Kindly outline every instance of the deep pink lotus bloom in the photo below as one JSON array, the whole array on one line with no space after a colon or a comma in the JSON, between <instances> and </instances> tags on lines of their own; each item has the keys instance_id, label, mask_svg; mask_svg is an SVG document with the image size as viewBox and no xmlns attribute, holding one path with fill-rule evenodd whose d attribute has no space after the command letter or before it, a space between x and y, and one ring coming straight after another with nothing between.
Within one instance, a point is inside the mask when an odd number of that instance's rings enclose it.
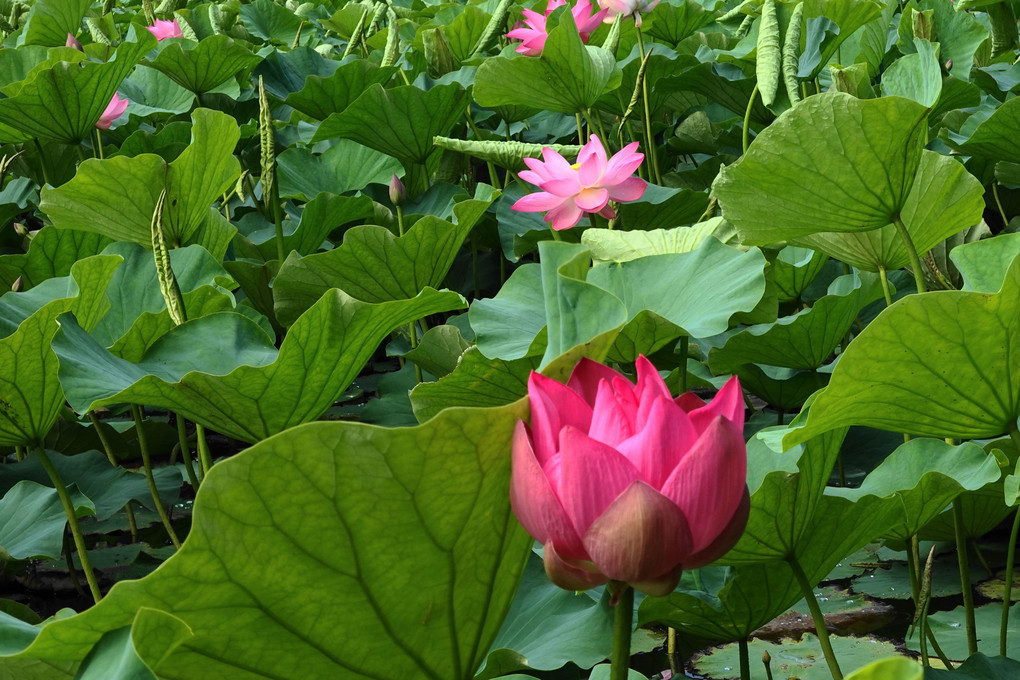
<instances>
[{"instance_id":1,"label":"deep pink lotus bloom","mask_svg":"<svg viewBox=\"0 0 1020 680\"><path fill-rule=\"evenodd\" d=\"M683 569L695 569L718 559L734 545L744 531L750 506L746 481L746 449L743 437L744 405L739 381L732 377L709 404L690 393L673 399L655 367L643 356L637 360L637 384L602 364L583 358L565 385L533 372L529 380L531 427L519 420L513 437L512 507L519 521L544 547L544 563L549 578L560 587L579 591L611 581L626 583L650 595L662 596L675 589Z\"/></svg>"},{"instance_id":2,"label":"deep pink lotus bloom","mask_svg":"<svg viewBox=\"0 0 1020 680\"><path fill-rule=\"evenodd\" d=\"M172 21L155 19L154 25L145 27L157 38L157 42L167 38L175 38L182 37L183 34L176 18L175 17Z\"/></svg>"},{"instance_id":3,"label":"deep pink lotus bloom","mask_svg":"<svg viewBox=\"0 0 1020 680\"><path fill-rule=\"evenodd\" d=\"M505 35L509 38L521 40L521 44L516 48L516 52L529 56L539 56L543 50L548 34L546 26L546 20L553 10L566 4L565 0L550 0L544 15L529 9L523 10L525 27L516 27ZM593 7L590 0L577 0L571 11L580 36L583 42L587 42L591 32L595 30L605 17L608 10L601 10L593 14Z\"/></svg>"},{"instance_id":4,"label":"deep pink lotus bloom","mask_svg":"<svg viewBox=\"0 0 1020 680\"><path fill-rule=\"evenodd\" d=\"M650 2L647 0L599 0L599 5L608 12L604 20L607 23L612 23L618 15L633 16L636 27L640 27L642 23L642 19L641 14L652 10L657 4L659 0L653 0Z\"/></svg>"},{"instance_id":5,"label":"deep pink lotus bloom","mask_svg":"<svg viewBox=\"0 0 1020 680\"><path fill-rule=\"evenodd\" d=\"M554 230L565 230L577 225L585 213L597 213L611 219L617 214L609 205L609 201L624 202L637 200L643 195L647 184L642 178L631 176L644 159L644 155L637 152L638 142L631 143L608 159L605 149L596 135L592 135L589 142L583 146L578 156L578 162L572 165L552 148L543 148L543 161L532 158L523 159L529 170L520 172L519 178L538 186L542 190L522 197L511 208L515 210L530 212L547 211L544 219Z\"/></svg>"},{"instance_id":6,"label":"deep pink lotus bloom","mask_svg":"<svg viewBox=\"0 0 1020 680\"><path fill-rule=\"evenodd\" d=\"M95 126L100 129L109 129L114 121L124 113L129 103L128 98L120 99L116 92L113 97L101 115Z\"/></svg>"}]
</instances>

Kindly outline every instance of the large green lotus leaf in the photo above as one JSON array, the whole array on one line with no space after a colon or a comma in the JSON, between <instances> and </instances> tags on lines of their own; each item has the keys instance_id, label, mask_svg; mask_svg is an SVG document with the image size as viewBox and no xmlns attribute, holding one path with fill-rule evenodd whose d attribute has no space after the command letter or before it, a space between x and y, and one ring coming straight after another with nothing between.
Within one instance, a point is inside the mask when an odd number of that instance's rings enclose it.
<instances>
[{"instance_id":1,"label":"large green lotus leaf","mask_svg":"<svg viewBox=\"0 0 1020 680\"><path fill-rule=\"evenodd\" d=\"M791 369L753 363L740 365L733 372L739 379L742 387L775 408L785 411L798 411L811 395L826 385L828 381L828 374L819 371Z\"/></svg>"},{"instance_id":2,"label":"large green lotus leaf","mask_svg":"<svg viewBox=\"0 0 1020 680\"><path fill-rule=\"evenodd\" d=\"M317 156L305 148L294 146L287 149L277 157L277 168L280 196L285 197L294 197L310 201L323 192L338 194L353 190L360 190L373 183L388 185L392 177L403 172L401 163L385 154L345 138Z\"/></svg>"},{"instance_id":3,"label":"large green lotus leaf","mask_svg":"<svg viewBox=\"0 0 1020 680\"><path fill-rule=\"evenodd\" d=\"M67 518L56 489L27 480L18 482L0 498L0 559L56 558L61 555ZM88 499L75 492L72 499L77 517L93 514L94 508Z\"/></svg>"},{"instance_id":4,"label":"large green lotus leaf","mask_svg":"<svg viewBox=\"0 0 1020 680\"><path fill-rule=\"evenodd\" d=\"M295 251L302 255L309 255L317 252L334 229L354 221L367 219L375 216L374 202L368 197L363 195L354 197L340 196L327 192L322 192L306 204L301 212L299 224L293 234L284 235L284 252Z\"/></svg>"},{"instance_id":5,"label":"large green lotus leaf","mask_svg":"<svg viewBox=\"0 0 1020 680\"><path fill-rule=\"evenodd\" d=\"M57 227L87 230L103 234L115 240L135 242L151 248L151 221L160 192L166 186L167 194L164 215L164 231L169 242L186 242L202 225L208 216L210 205L237 179L241 166L232 153L240 135L236 122L227 114L207 109L196 109L192 114L192 142L171 164L154 154L144 154L131 158L120 156L102 160L92 159L83 162L72 180L55 189L43 189L40 207Z\"/></svg>"},{"instance_id":6,"label":"large green lotus leaf","mask_svg":"<svg viewBox=\"0 0 1020 680\"><path fill-rule=\"evenodd\" d=\"M1012 680L1020 671L1020 662L1010 658L1001 656L989 657L978 651L953 671L930 668L925 669L925 680L946 680L951 677L955 680Z\"/></svg>"},{"instance_id":7,"label":"large green lotus leaf","mask_svg":"<svg viewBox=\"0 0 1020 680\"><path fill-rule=\"evenodd\" d=\"M233 76L258 64L262 60L241 43L236 42L226 35L219 34L204 38L196 44L191 41L182 39L164 47L154 60L147 62L148 65L162 72L183 87L196 94L209 92Z\"/></svg>"},{"instance_id":8,"label":"large green lotus leaf","mask_svg":"<svg viewBox=\"0 0 1020 680\"><path fill-rule=\"evenodd\" d=\"M825 231L857 232L884 227L901 213L912 187L926 137L926 108L915 102L897 97L863 100L839 92L812 96L783 114L760 134L738 163L723 169L712 187L726 218L736 226L745 244L764 244Z\"/></svg>"},{"instance_id":9,"label":"large green lotus leaf","mask_svg":"<svg viewBox=\"0 0 1020 680\"><path fill-rule=\"evenodd\" d=\"M918 438L901 445L870 473L858 488L829 488L827 494L853 500L868 496L897 496L901 502L901 515L885 532L884 537L907 542L924 526L938 515L963 491L975 491L1000 479L1000 471L995 458L973 443L952 446L941 440Z\"/></svg>"},{"instance_id":10,"label":"large green lotus leaf","mask_svg":"<svg viewBox=\"0 0 1020 680\"><path fill-rule=\"evenodd\" d=\"M771 659L768 667L775 677L799 680L829 680L833 677L816 636L805 632L799 639L785 638L778 640L768 640L755 637L747 641L746 652L754 667L766 654ZM923 668L918 661L905 657L898 657L903 665L896 664L894 676L891 671L859 672L870 667L869 662L878 657L896 654L899 650L891 640L880 640L870 636L834 635L830 638L830 645L842 671L854 673L841 677L874 680L922 680ZM735 641L722 647L702 651L692 659L691 668L698 677L720 680L736 680L739 672L741 649ZM908 672L902 672L905 666Z\"/></svg>"},{"instance_id":11,"label":"large green lotus leaf","mask_svg":"<svg viewBox=\"0 0 1020 680\"><path fill-rule=\"evenodd\" d=\"M445 409L471 405L497 406L513 402L527 394L527 384L531 371L538 369L538 357L531 357L510 361L486 358L474 347L463 354L455 370L435 383L421 383L411 391L411 402L415 417L423 423ZM574 348L554 360L542 370L544 374L565 383L576 363L584 356L604 362L618 335L618 329L614 329Z\"/></svg>"},{"instance_id":12,"label":"large green lotus leaf","mask_svg":"<svg viewBox=\"0 0 1020 680\"><path fill-rule=\"evenodd\" d=\"M928 624L938 640L945 654L951 659L968 659L968 649L964 610L961 605L952 610L928 614ZM974 610L979 652L986 654L998 653L1002 608L1001 602L996 602L978 607ZM1007 656L1014 659L1020 655L1020 606L1010 606L1007 622ZM916 631L906 639L907 648L915 652L919 649ZM980 677L990 680L996 675L984 675Z\"/></svg>"},{"instance_id":13,"label":"large green lotus leaf","mask_svg":"<svg viewBox=\"0 0 1020 680\"><path fill-rule=\"evenodd\" d=\"M587 276L587 282L615 294L625 305L630 319L642 310L651 311L683 329L688 334L695 337L708 337L726 331L730 317L739 312L749 312L755 308L765 293L766 283L764 272L767 262L757 248L744 252L725 245L714 238L706 238L699 248L691 252L650 256L617 264L609 263L595 266Z\"/></svg>"},{"instance_id":14,"label":"large green lotus leaf","mask_svg":"<svg viewBox=\"0 0 1020 680\"><path fill-rule=\"evenodd\" d=\"M143 658L161 679L174 680L292 678L297 668L304 678L424 678L469 680L481 664L510 605L533 541L512 517L507 491L510 475L509 443L521 406L492 409L455 409L419 427L390 429L350 422L312 423L282 434L214 467L196 497L192 529L183 548L146 579L118 583L100 604L77 616L52 621L42 628L22 627L0 645L0 677L70 679L75 667L106 632L130 625L141 607L156 608L179 618L193 635L163 658Z\"/></svg>"},{"instance_id":15,"label":"large green lotus leaf","mask_svg":"<svg viewBox=\"0 0 1020 680\"><path fill-rule=\"evenodd\" d=\"M661 39L675 46L683 40L696 32L700 28L712 22L716 15L714 11L707 11L699 4L685 3L678 5L666 3L660 3L655 8L650 16L651 24L647 30L650 35Z\"/></svg>"},{"instance_id":16,"label":"large green lotus leaf","mask_svg":"<svg viewBox=\"0 0 1020 680\"><path fill-rule=\"evenodd\" d=\"M1015 97L998 106L990 116L975 128L968 139L958 147L961 152L968 155L977 155L997 160L1015 161L1020 155L1020 139L1017 139L1016 130L1020 128L1020 98Z\"/></svg>"},{"instance_id":17,"label":"large green lotus leaf","mask_svg":"<svg viewBox=\"0 0 1020 680\"><path fill-rule=\"evenodd\" d=\"M32 240L21 273L24 288L27 289L51 278L67 276L70 272L71 267L77 260L98 254L110 243L109 239L97 233L67 229L58 229L48 226L39 231Z\"/></svg>"},{"instance_id":18,"label":"large green lotus leaf","mask_svg":"<svg viewBox=\"0 0 1020 680\"><path fill-rule=\"evenodd\" d=\"M32 46L24 45L17 48L0 50L0 92L8 96L16 95L32 71L54 65L60 61L73 61L75 57L67 51L51 50L41 46ZM79 52L77 59L81 60L85 59L84 53Z\"/></svg>"},{"instance_id":19,"label":"large green lotus leaf","mask_svg":"<svg viewBox=\"0 0 1020 680\"><path fill-rule=\"evenodd\" d=\"M963 290L993 293L1001 288L1010 265L1020 252L1020 234L1012 234L1002 233L992 238L964 244L953 249L949 256L962 275L964 282Z\"/></svg>"},{"instance_id":20,"label":"large green lotus leaf","mask_svg":"<svg viewBox=\"0 0 1020 680\"><path fill-rule=\"evenodd\" d=\"M943 62L952 61L952 68L948 69L954 77L964 80L970 80L975 57L981 47L989 38L989 30L969 12L962 11L964 7L958 7L953 3L946 4L940 0L919 0L918 11L932 10L934 14L935 32L940 42L940 57Z\"/></svg>"},{"instance_id":21,"label":"large green lotus leaf","mask_svg":"<svg viewBox=\"0 0 1020 680\"><path fill-rule=\"evenodd\" d=\"M359 59L343 64L330 76L309 75L305 80L302 88L286 97L285 103L318 120L324 120L332 114L344 111L372 84L385 84L394 76L395 67L380 67L366 60Z\"/></svg>"},{"instance_id":22,"label":"large green lotus leaf","mask_svg":"<svg viewBox=\"0 0 1020 680\"><path fill-rule=\"evenodd\" d=\"M709 360L714 374L732 373L740 366L753 363L797 369L817 369L827 362L850 328L859 310L882 296L878 276L868 275L866 280L855 274L839 278L829 286L829 293L818 300L811 307L772 323L751 326L728 338L723 346L710 351Z\"/></svg>"},{"instance_id":23,"label":"large green lotus leaf","mask_svg":"<svg viewBox=\"0 0 1020 680\"><path fill-rule=\"evenodd\" d=\"M827 36L817 48L820 52L819 60L808 77L813 78L828 64L843 42L864 25L882 16L882 5L872 0L805 0L805 14L808 19L820 17L837 25L838 31L829 32Z\"/></svg>"},{"instance_id":24,"label":"large green lotus leaf","mask_svg":"<svg viewBox=\"0 0 1020 680\"><path fill-rule=\"evenodd\" d=\"M264 59L253 72L253 77L256 81L261 77L267 93L282 100L303 88L307 77L313 76L324 77L333 74L339 66L339 62L331 59L325 58L313 49L305 46L299 46L292 50L282 51L278 49L269 49L263 50Z\"/></svg>"},{"instance_id":25,"label":"large green lotus leaf","mask_svg":"<svg viewBox=\"0 0 1020 680\"><path fill-rule=\"evenodd\" d=\"M417 346L404 354L405 359L413 362L427 372L437 377L442 377L454 371L461 357L472 345L464 339L459 328L448 323L431 328L423 334Z\"/></svg>"},{"instance_id":26,"label":"large green lotus leaf","mask_svg":"<svg viewBox=\"0 0 1020 680\"><path fill-rule=\"evenodd\" d=\"M242 5L239 12L239 19L249 33L269 43L282 44L289 47L294 43L303 20L287 7L276 3L271 0L254 0L254 2Z\"/></svg>"},{"instance_id":27,"label":"large green lotus leaf","mask_svg":"<svg viewBox=\"0 0 1020 680\"><path fill-rule=\"evenodd\" d=\"M680 227L669 229L626 231L593 228L585 230L581 237L581 241L592 253L593 260L597 263L606 262L624 262L651 255L672 254L691 252L697 250L711 235L725 243L731 232L727 234L727 230L732 228L721 218L712 218L689 227Z\"/></svg>"},{"instance_id":28,"label":"large green lotus leaf","mask_svg":"<svg viewBox=\"0 0 1020 680\"><path fill-rule=\"evenodd\" d=\"M516 105L536 107L568 114L580 113L592 107L603 94L618 87L622 77L613 54L601 48L583 45L572 16L566 12L561 15L560 25L550 30L541 57L530 57L515 55L512 59L500 56L484 60L475 75L474 96L479 105L489 107Z\"/></svg>"},{"instance_id":29,"label":"large green lotus leaf","mask_svg":"<svg viewBox=\"0 0 1020 680\"><path fill-rule=\"evenodd\" d=\"M41 442L55 422L63 402L63 394L57 378L57 359L49 345L57 329L54 319L61 313L72 310L81 315L83 325L91 329L108 305L104 293L115 269L120 263L120 257L97 256L82 260L72 266L68 286L76 288L76 292L48 303L22 321L14 332L0 340L0 392L3 396L0 405L0 445L9 446L33 445ZM8 292L8 296L21 295Z\"/></svg>"},{"instance_id":30,"label":"large green lotus leaf","mask_svg":"<svg viewBox=\"0 0 1020 680\"><path fill-rule=\"evenodd\" d=\"M891 64L882 74L882 89L885 96L901 96L917 102L929 109L933 108L940 98L943 84L941 66L932 43L927 40L915 38L913 42L918 52L904 55Z\"/></svg>"},{"instance_id":31,"label":"large green lotus leaf","mask_svg":"<svg viewBox=\"0 0 1020 680\"><path fill-rule=\"evenodd\" d=\"M903 207L900 216L910 235L918 254L922 256L943 240L979 222L984 208L984 190L979 180L967 171L963 164L948 156L926 150L922 154L914 183ZM908 265L910 260L907 250L893 224L878 229L852 233L817 233L797 239L798 243L817 249L848 264L867 271L877 271L881 266L890 272Z\"/></svg>"},{"instance_id":32,"label":"large green lotus leaf","mask_svg":"<svg viewBox=\"0 0 1020 680\"><path fill-rule=\"evenodd\" d=\"M360 302L335 289L328 292L295 322L277 353L266 333L246 317L233 313L215 314L184 323L157 341L138 365L118 358L81 330L70 315L64 316L52 346L60 358L61 379L68 402L81 413L104 404L132 402L170 409L182 416L242 441L254 442L321 416L349 385L375 351L380 341L396 328L428 315L462 307L464 301L458 294L427 289L414 298L375 305Z\"/></svg>"},{"instance_id":33,"label":"large green lotus leaf","mask_svg":"<svg viewBox=\"0 0 1020 680\"><path fill-rule=\"evenodd\" d=\"M114 274L107 295L109 302L109 310L90 332L97 341L105 347L111 346L127 332L143 313L158 313L166 309L165 300L160 290L158 277L152 253L135 244L125 243L115 243L105 249L104 254L120 256L124 261ZM222 294L237 286L220 264L200 245L170 250L170 263L181 290L186 296L204 286L216 286Z\"/></svg>"},{"instance_id":34,"label":"large green lotus leaf","mask_svg":"<svg viewBox=\"0 0 1020 680\"><path fill-rule=\"evenodd\" d=\"M82 20L91 4L90 0L38 0L31 7L22 32L23 44L28 45L61 46L65 45L68 34L75 35L80 31Z\"/></svg>"},{"instance_id":35,"label":"large green lotus leaf","mask_svg":"<svg viewBox=\"0 0 1020 680\"><path fill-rule=\"evenodd\" d=\"M531 355L534 342L545 326L545 314L540 302L543 298L542 273L540 264L523 264L515 270L493 298L474 300L469 308L469 318L472 329L475 333L478 351L486 357L512 360Z\"/></svg>"},{"instance_id":36,"label":"large green lotus leaf","mask_svg":"<svg viewBox=\"0 0 1020 680\"><path fill-rule=\"evenodd\" d=\"M1020 412L1020 341L1020 317L1015 313L1020 303L1020 260L1015 260L1007 273L1000 293L990 294L956 291L940 291L901 299L882 312L848 347L834 370L828 387L814 400L803 427L794 429L785 441L802 441L813 433L853 424L940 438L985 438L1002 434L1014 427Z\"/></svg>"},{"instance_id":37,"label":"large green lotus leaf","mask_svg":"<svg viewBox=\"0 0 1020 680\"><path fill-rule=\"evenodd\" d=\"M22 132L42 139L75 144L88 137L122 81L155 43L155 39L147 30L140 34L137 42L121 43L108 63L84 61L80 63L61 62L40 72L25 83L18 94L0 100L0 122Z\"/></svg>"},{"instance_id":38,"label":"large green lotus leaf","mask_svg":"<svg viewBox=\"0 0 1020 680\"><path fill-rule=\"evenodd\" d=\"M158 680L151 667L143 659L158 660L166 657L182 643L192 637L192 632L184 622L172 615L157 609L142 607L138 611L131 625L104 633L97 644L90 650L78 669L75 680Z\"/></svg>"},{"instance_id":39,"label":"large green lotus leaf","mask_svg":"<svg viewBox=\"0 0 1020 680\"><path fill-rule=\"evenodd\" d=\"M330 251L302 258L292 255L285 261L273 284L276 316L287 327L329 288L339 288L356 299L373 303L412 298L424 288L439 288L473 225L474 221L460 221L457 225L429 214L417 222L400 238L384 227L367 224L347 230L342 245Z\"/></svg>"},{"instance_id":40,"label":"large green lotus leaf","mask_svg":"<svg viewBox=\"0 0 1020 680\"><path fill-rule=\"evenodd\" d=\"M156 69L148 68L137 68L123 81L118 89L121 96L130 99L128 113L144 117L152 113L167 113L178 114L187 113L194 103L195 95Z\"/></svg>"},{"instance_id":41,"label":"large green lotus leaf","mask_svg":"<svg viewBox=\"0 0 1020 680\"><path fill-rule=\"evenodd\" d=\"M367 88L361 96L339 113L332 114L321 123L312 141L318 141L339 137L352 140L398 159L406 165L421 163L434 151L433 136L447 134L456 122L460 120L470 100L470 93L458 84L437 85L426 91L414 86L403 86L387 90L380 84L374 83Z\"/></svg>"},{"instance_id":42,"label":"large green lotus leaf","mask_svg":"<svg viewBox=\"0 0 1020 680\"><path fill-rule=\"evenodd\" d=\"M66 455L50 450L49 457L63 480L73 481L79 493L86 498L93 514L99 520L104 520L122 511L129 501L134 501L154 510L153 501L145 475L140 471L129 471L121 467L113 467L106 456L98 451L92 450L72 455ZM47 486L52 482L37 456L30 456L17 465L5 467L0 475L0 493L5 493L23 480ZM159 494L164 503L176 503L182 483L181 471L175 467L160 467L153 470Z\"/></svg>"},{"instance_id":43,"label":"large green lotus leaf","mask_svg":"<svg viewBox=\"0 0 1020 680\"><path fill-rule=\"evenodd\" d=\"M709 196L704 192L685 188L670 188L648 185L644 194L640 200L621 204L618 210L619 221L627 228L646 230L673 228L679 225L695 224L704 213L710 200Z\"/></svg>"},{"instance_id":44,"label":"large green lotus leaf","mask_svg":"<svg viewBox=\"0 0 1020 680\"><path fill-rule=\"evenodd\" d=\"M799 299L801 295L820 273L828 261L828 257L821 251L789 245L781 250L772 262L771 275L773 281L778 290L780 303Z\"/></svg>"}]
</instances>

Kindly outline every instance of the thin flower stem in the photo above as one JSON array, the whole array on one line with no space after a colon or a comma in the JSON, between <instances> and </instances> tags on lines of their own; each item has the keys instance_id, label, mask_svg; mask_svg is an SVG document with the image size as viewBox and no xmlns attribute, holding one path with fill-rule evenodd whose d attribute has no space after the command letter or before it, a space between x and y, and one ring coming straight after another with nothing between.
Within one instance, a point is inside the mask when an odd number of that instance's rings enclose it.
<instances>
[{"instance_id":1,"label":"thin flower stem","mask_svg":"<svg viewBox=\"0 0 1020 680\"><path fill-rule=\"evenodd\" d=\"M34 450L55 488L63 506L85 576L94 600L97 603L103 598L87 552L83 534L80 527L70 495L58 471L53 465L43 447L38 445Z\"/></svg>"},{"instance_id":2,"label":"thin flower stem","mask_svg":"<svg viewBox=\"0 0 1020 680\"><path fill-rule=\"evenodd\" d=\"M33 141L39 154L40 166L43 177L44 184L50 184L49 176L42 147L37 137Z\"/></svg>"},{"instance_id":3,"label":"thin flower stem","mask_svg":"<svg viewBox=\"0 0 1020 680\"><path fill-rule=\"evenodd\" d=\"M646 144L647 146L646 151L649 159L650 175L655 178L655 182L658 186L662 184L661 176L659 171L656 148L651 128L651 122L647 80L643 76L641 82ZM643 61L645 57L645 51L641 29L636 27L640 55Z\"/></svg>"},{"instance_id":4,"label":"thin flower stem","mask_svg":"<svg viewBox=\"0 0 1020 680\"><path fill-rule=\"evenodd\" d=\"M751 93L745 113L743 124L742 137L742 149L744 154L746 154L749 147L749 125L754 102L758 92L758 85L756 83Z\"/></svg>"},{"instance_id":5,"label":"thin flower stem","mask_svg":"<svg viewBox=\"0 0 1020 680\"><path fill-rule=\"evenodd\" d=\"M104 155L103 151L101 131L97 128L95 130L95 136L96 142L94 150L94 156L102 161L104 159Z\"/></svg>"},{"instance_id":6,"label":"thin flower stem","mask_svg":"<svg viewBox=\"0 0 1020 680\"><path fill-rule=\"evenodd\" d=\"M918 293L923 293L927 291L920 260L912 239L901 218L898 215L893 221L899 236L907 250L913 272Z\"/></svg>"},{"instance_id":7,"label":"thin flower stem","mask_svg":"<svg viewBox=\"0 0 1020 680\"><path fill-rule=\"evenodd\" d=\"M1020 529L1020 507L1018 507L1014 519L1008 544L1003 601L1003 607L1000 625L1000 656L1006 656L1007 630L1009 610L1011 604L1018 533ZM1012 442L1015 448L1020 452L1020 431L1015 422L1009 433Z\"/></svg>"},{"instance_id":8,"label":"thin flower stem","mask_svg":"<svg viewBox=\"0 0 1020 680\"><path fill-rule=\"evenodd\" d=\"M88 415L109 461L114 468L118 467L117 462L108 438L100 426L98 418L94 411L89 411ZM137 529L134 514L129 502L124 506L125 510L131 530L132 542L137 541Z\"/></svg>"},{"instance_id":9,"label":"thin flower stem","mask_svg":"<svg viewBox=\"0 0 1020 680\"><path fill-rule=\"evenodd\" d=\"M998 189L998 182L992 182L992 189L993 197L1003 223L1003 228L1007 227L1010 221L1007 218L1000 199Z\"/></svg>"},{"instance_id":10,"label":"thin flower stem","mask_svg":"<svg viewBox=\"0 0 1020 680\"><path fill-rule=\"evenodd\" d=\"M801 589L815 624L816 630L821 648L830 672L834 680L842 680L843 676L832 648L824 618L812 587L805 574L795 557L790 556L787 561Z\"/></svg>"},{"instance_id":11,"label":"thin flower stem","mask_svg":"<svg viewBox=\"0 0 1020 680\"><path fill-rule=\"evenodd\" d=\"M968 646L968 655L974 655L977 651L976 625L974 609L973 592L971 584L967 545L963 529L963 520L962 507L958 499L953 502L953 511L955 535L965 614L965 622Z\"/></svg>"},{"instance_id":12,"label":"thin flower stem","mask_svg":"<svg viewBox=\"0 0 1020 680\"><path fill-rule=\"evenodd\" d=\"M177 414L176 421L179 444L182 457L189 480L195 490L199 489L199 482L193 467L191 458L186 429L186 420L181 416Z\"/></svg>"},{"instance_id":13,"label":"thin flower stem","mask_svg":"<svg viewBox=\"0 0 1020 680\"><path fill-rule=\"evenodd\" d=\"M410 345L412 350L416 349L418 345L418 341L417 330L415 322L411 322L408 326L409 330ZM422 370L419 364L413 362L414 364L414 370L417 383L422 383L423 379Z\"/></svg>"},{"instance_id":14,"label":"thin flower stem","mask_svg":"<svg viewBox=\"0 0 1020 680\"><path fill-rule=\"evenodd\" d=\"M673 676L677 676L680 672L680 665L676 646L677 640L677 630L672 627L668 627L667 632L667 659Z\"/></svg>"},{"instance_id":15,"label":"thin flower stem","mask_svg":"<svg viewBox=\"0 0 1020 680\"><path fill-rule=\"evenodd\" d=\"M578 135L578 144L581 145L585 144L582 119L580 113L575 113L575 119L577 127Z\"/></svg>"},{"instance_id":16,"label":"thin flower stem","mask_svg":"<svg viewBox=\"0 0 1020 680\"><path fill-rule=\"evenodd\" d=\"M138 442L143 462L143 467L151 495L158 514L166 530L171 541L177 549L182 545L174 530L160 498L155 482L147 440L142 425L143 417L141 409L137 404L131 404L131 410L137 431Z\"/></svg>"},{"instance_id":17,"label":"thin flower stem","mask_svg":"<svg viewBox=\"0 0 1020 680\"><path fill-rule=\"evenodd\" d=\"M615 607L614 622L613 647L611 661L611 680L627 680L629 673L631 635L633 626L634 590L627 584L616 584L624 588L619 594Z\"/></svg>"},{"instance_id":18,"label":"thin flower stem","mask_svg":"<svg viewBox=\"0 0 1020 680\"><path fill-rule=\"evenodd\" d=\"M738 647L740 674L740 680L751 680L748 645L746 637L737 641Z\"/></svg>"},{"instance_id":19,"label":"thin flower stem","mask_svg":"<svg viewBox=\"0 0 1020 680\"><path fill-rule=\"evenodd\" d=\"M204 426L195 422L196 428L196 433L197 447L199 455L201 473L198 481L202 482L209 473L213 464L205 433Z\"/></svg>"},{"instance_id":20,"label":"thin flower stem","mask_svg":"<svg viewBox=\"0 0 1020 680\"><path fill-rule=\"evenodd\" d=\"M892 305L893 301L885 267L880 265L879 268L879 272L881 284L887 307Z\"/></svg>"}]
</instances>

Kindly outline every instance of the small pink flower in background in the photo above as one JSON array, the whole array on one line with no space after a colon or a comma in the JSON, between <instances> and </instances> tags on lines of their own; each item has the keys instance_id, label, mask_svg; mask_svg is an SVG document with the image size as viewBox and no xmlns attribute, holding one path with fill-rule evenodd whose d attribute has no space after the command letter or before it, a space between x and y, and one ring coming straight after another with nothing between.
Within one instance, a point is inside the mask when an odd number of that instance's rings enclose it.
<instances>
[{"instance_id":1,"label":"small pink flower in background","mask_svg":"<svg viewBox=\"0 0 1020 680\"><path fill-rule=\"evenodd\" d=\"M612 23L618 15L630 16L634 17L636 27L640 27L642 23L641 14L652 10L657 4L659 0L653 0L649 3L648 0L599 0L599 4L603 9L609 11L604 21L607 23Z\"/></svg>"},{"instance_id":2,"label":"small pink flower in background","mask_svg":"<svg viewBox=\"0 0 1020 680\"><path fill-rule=\"evenodd\" d=\"M67 38L65 42L65 47L69 47L77 49L82 51L82 46L80 42L76 39L74 35L70 33L67 33Z\"/></svg>"},{"instance_id":3,"label":"small pink flower in background","mask_svg":"<svg viewBox=\"0 0 1020 680\"><path fill-rule=\"evenodd\" d=\"M114 121L124 113L129 103L128 98L120 99L116 92L113 97L101 115L95 126L100 129L109 129Z\"/></svg>"},{"instance_id":4,"label":"small pink flower in background","mask_svg":"<svg viewBox=\"0 0 1020 680\"><path fill-rule=\"evenodd\" d=\"M567 589L582 590L612 581L623 582L650 595L662 596L676 588L682 570L703 567L725 554L742 535L750 509L746 481L746 446L743 438L744 406L740 383L733 377L708 404L691 393L673 399L655 367L643 356L637 359L637 384L602 364L583 358L565 385L533 372L529 380L531 427L519 420L514 433L511 502L516 518L544 546L545 571L553 583Z\"/></svg>"},{"instance_id":5,"label":"small pink flower in background","mask_svg":"<svg viewBox=\"0 0 1020 680\"><path fill-rule=\"evenodd\" d=\"M172 20L162 20L156 19L153 26L147 26L147 29L160 41L167 38L176 38L184 36L176 18Z\"/></svg>"},{"instance_id":6,"label":"small pink flower in background","mask_svg":"<svg viewBox=\"0 0 1020 680\"><path fill-rule=\"evenodd\" d=\"M555 9L566 4L565 0L549 0L545 14L541 14L529 9L523 10L525 27L516 27L505 35L509 38L521 40L521 44L516 48L516 52L529 56L540 56L549 33L546 27L546 19ZM578 0L571 11L580 36L583 42L587 42L591 32L595 30L605 17L607 10L601 10L593 14L593 7L590 0Z\"/></svg>"},{"instance_id":7,"label":"small pink flower in background","mask_svg":"<svg viewBox=\"0 0 1020 680\"><path fill-rule=\"evenodd\" d=\"M543 161L532 158L523 159L529 170L519 173L520 178L538 186L541 191L524 196L513 205L512 209L525 212L546 212L544 219L554 230L565 230L577 225L585 213L597 213L610 219L616 216L608 201L625 202L638 200L643 194L648 183L632 175L644 159L644 155L637 152L638 142L631 143L609 159L597 135L592 135L590 140L580 151L577 163L571 165L558 153L549 147L543 148Z\"/></svg>"}]
</instances>

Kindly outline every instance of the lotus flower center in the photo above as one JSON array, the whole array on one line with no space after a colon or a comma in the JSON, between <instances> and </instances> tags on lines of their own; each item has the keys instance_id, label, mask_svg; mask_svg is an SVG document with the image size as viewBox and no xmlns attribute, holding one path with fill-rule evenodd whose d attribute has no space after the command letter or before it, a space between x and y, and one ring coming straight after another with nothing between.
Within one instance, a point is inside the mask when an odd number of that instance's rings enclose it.
<instances>
[{"instance_id":1,"label":"lotus flower center","mask_svg":"<svg viewBox=\"0 0 1020 680\"><path fill-rule=\"evenodd\" d=\"M575 163L570 166L573 170L578 171L579 171L581 164L581 163L577 162L579 163Z\"/></svg>"}]
</instances>

